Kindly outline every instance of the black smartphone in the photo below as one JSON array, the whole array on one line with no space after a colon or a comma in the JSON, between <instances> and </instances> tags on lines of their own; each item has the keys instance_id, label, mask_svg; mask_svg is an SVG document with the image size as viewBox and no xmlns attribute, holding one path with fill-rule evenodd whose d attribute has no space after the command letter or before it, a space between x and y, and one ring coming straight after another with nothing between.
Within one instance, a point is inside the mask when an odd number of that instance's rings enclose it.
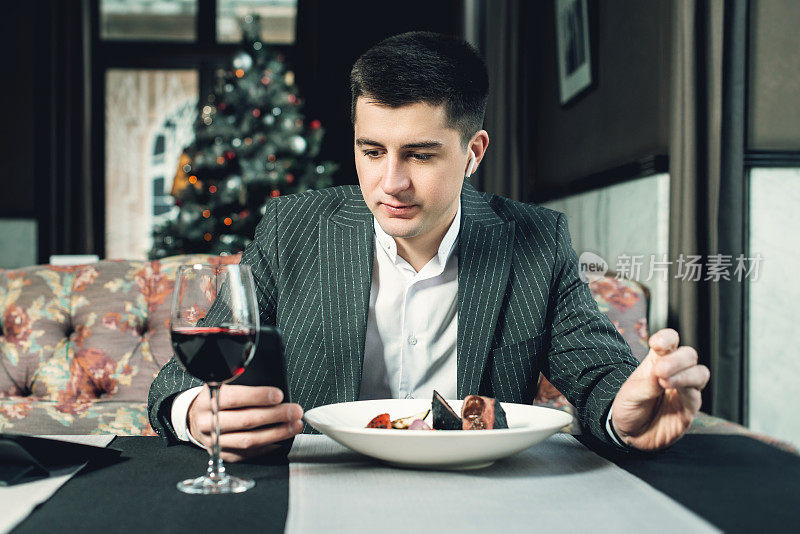
<instances>
[{"instance_id":1,"label":"black smartphone","mask_svg":"<svg viewBox=\"0 0 800 534\"><path fill-rule=\"evenodd\" d=\"M242 374L232 380L229 384L255 386L272 386L280 388L284 392L285 398L289 398L286 389L286 368L283 338L280 330L275 325L264 325L259 328L258 341L254 355Z\"/></svg>"}]
</instances>

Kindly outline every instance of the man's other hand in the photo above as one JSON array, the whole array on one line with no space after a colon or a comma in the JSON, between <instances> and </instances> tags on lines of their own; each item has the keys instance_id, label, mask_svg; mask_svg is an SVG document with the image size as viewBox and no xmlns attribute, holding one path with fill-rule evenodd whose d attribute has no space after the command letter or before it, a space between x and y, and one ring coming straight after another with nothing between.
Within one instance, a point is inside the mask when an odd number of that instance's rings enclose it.
<instances>
[{"instance_id":1,"label":"man's other hand","mask_svg":"<svg viewBox=\"0 0 800 534\"><path fill-rule=\"evenodd\" d=\"M710 371L705 365L698 365L698 354L692 347L686 346L679 347L679 335L674 329L663 329L652 335L649 340L650 351L644 359L619 390L612 405L612 426L626 444L637 449L651 451L663 449L675 443L685 433L701 406L701 391L709 381Z\"/></svg>"},{"instance_id":2,"label":"man's other hand","mask_svg":"<svg viewBox=\"0 0 800 534\"><path fill-rule=\"evenodd\" d=\"M284 397L282 391L276 387L262 386L223 385L220 389L220 456L224 462L235 462L269 453L279 448L278 442L291 438L302 431L303 425L301 418L304 412L298 404L282 403ZM210 397L207 385L203 391L196 397L190 406L187 418L189 433L208 449L211 445L212 419Z\"/></svg>"}]
</instances>

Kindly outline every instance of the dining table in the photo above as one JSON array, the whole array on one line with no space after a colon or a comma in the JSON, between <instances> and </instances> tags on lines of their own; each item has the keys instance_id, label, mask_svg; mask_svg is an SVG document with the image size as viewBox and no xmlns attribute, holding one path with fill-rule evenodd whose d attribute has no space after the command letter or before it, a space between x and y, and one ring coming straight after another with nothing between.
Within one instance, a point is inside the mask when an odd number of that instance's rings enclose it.
<instances>
[{"instance_id":1,"label":"dining table","mask_svg":"<svg viewBox=\"0 0 800 534\"><path fill-rule=\"evenodd\" d=\"M555 453L529 471L518 472L513 457L496 462L495 467L471 472L469 478L451 479L444 487L452 503L465 502L474 495L485 495L480 506L454 507L444 517L448 518L444 532L470 532L479 514L496 526L498 532L532 532L538 529L502 499L491 497L505 476L532 481L538 477L556 477L571 474L558 469L560 444L569 438L580 454L622 470L632 481L650 489L675 508L697 517L698 524L724 532L796 530L800 513L800 457L746 436L689 434L664 451L645 453L610 448L584 435L573 441L570 435L550 444ZM291 501L298 474L287 446L258 460L225 465L230 473L255 479L255 488L241 494L211 495L187 495L176 490L176 482L200 474L208 461L207 452L189 445L168 445L159 437L116 437L109 445L122 453L112 460L91 463L13 529L14 534L61 532L280 532L306 530L289 527ZM434 510L418 504L411 509L401 496L392 510L380 498L381 477L392 495L410 494L415 489L403 487L403 480L414 480L416 485L441 481L442 471L395 469L354 453L327 475L333 487L292 513L313 516L317 509L328 509L321 525L331 526L320 531L342 532L429 532L432 524L425 519ZM613 499L613 487L606 494L595 496L599 503L609 503L599 511L590 512L598 517L581 517L595 525L597 533L610 530L617 517L635 517L645 531L671 531L669 524L647 524L648 511L626 506ZM557 506L560 528L557 531L572 531L575 518L588 513L581 508L581 478L575 478L575 502L547 500L555 498L541 490L517 498L546 509ZM336 507L324 506L324 500L335 497L348 504L338 513ZM361 476L358 487L344 482L353 471ZM542 443L525 452L535 456ZM317 465L325 466L326 458L320 458Z\"/></svg>"}]
</instances>

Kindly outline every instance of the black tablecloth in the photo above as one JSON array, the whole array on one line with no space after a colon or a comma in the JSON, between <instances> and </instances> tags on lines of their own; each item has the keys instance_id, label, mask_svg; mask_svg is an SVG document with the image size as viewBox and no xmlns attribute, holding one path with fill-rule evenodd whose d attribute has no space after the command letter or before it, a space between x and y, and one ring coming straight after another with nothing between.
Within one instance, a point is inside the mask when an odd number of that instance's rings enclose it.
<instances>
[{"instance_id":1,"label":"black tablecloth","mask_svg":"<svg viewBox=\"0 0 800 534\"><path fill-rule=\"evenodd\" d=\"M797 524L800 513L800 457L745 436L692 434L685 436L668 450L651 454L626 454L592 445L593 450L654 487L726 532L752 532L797 531Z\"/></svg>"},{"instance_id":2,"label":"black tablecloth","mask_svg":"<svg viewBox=\"0 0 800 534\"><path fill-rule=\"evenodd\" d=\"M255 478L257 483L254 489L240 495L194 496L179 493L175 486L178 481L201 474L208 462L205 451L186 446L165 447L158 438L119 437L110 445L124 451L119 463L83 472L72 479L15 530L15 534L58 531L101 532L283 532L288 504L288 466L280 455L256 464L232 464L227 467L231 474ZM795 528L800 507L800 458L744 436L687 435L669 450L653 454L624 454L587 443L595 451L656 488L726 532L767 531ZM620 509L609 513L626 513Z\"/></svg>"},{"instance_id":3,"label":"black tablecloth","mask_svg":"<svg viewBox=\"0 0 800 534\"><path fill-rule=\"evenodd\" d=\"M284 458L270 458L256 464L226 464L229 474L256 479L256 487L242 494L205 496L183 494L176 489L176 482L201 475L207 467L208 453L195 447L182 445L167 447L159 437L118 437L109 446L124 450L120 460L115 464L83 472L75 476L15 529L13 533L76 532L86 533L141 532L153 533L166 532L224 533L235 532L266 533L283 531L288 507L288 466Z\"/></svg>"}]
</instances>

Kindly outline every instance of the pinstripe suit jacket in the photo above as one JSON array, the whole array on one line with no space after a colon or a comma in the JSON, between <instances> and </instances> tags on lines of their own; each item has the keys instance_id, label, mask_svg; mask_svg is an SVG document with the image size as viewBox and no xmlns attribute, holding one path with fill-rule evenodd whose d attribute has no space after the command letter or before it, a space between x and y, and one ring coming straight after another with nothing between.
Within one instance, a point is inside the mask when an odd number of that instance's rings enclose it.
<instances>
[{"instance_id":1,"label":"pinstripe suit jacket","mask_svg":"<svg viewBox=\"0 0 800 534\"><path fill-rule=\"evenodd\" d=\"M606 443L605 418L618 389L637 365L629 347L595 303L586 284L579 279L576 254L571 245L565 217L559 212L476 191L467 181L462 190L462 217L459 241L457 355L457 390L459 398L475 393L496 397L501 401L530 403L535 395L539 370L576 406L580 423ZM309 409L324 404L357 400L360 385L373 263L374 230L371 215L357 186L346 186L282 197L270 202L253 241L243 253L242 262L251 265L256 282L262 324L277 324L285 336L287 399ZM148 405L151 425L162 436L175 440L169 416L172 397L179 392L199 384L174 358L163 367L151 386Z\"/></svg>"}]
</instances>

